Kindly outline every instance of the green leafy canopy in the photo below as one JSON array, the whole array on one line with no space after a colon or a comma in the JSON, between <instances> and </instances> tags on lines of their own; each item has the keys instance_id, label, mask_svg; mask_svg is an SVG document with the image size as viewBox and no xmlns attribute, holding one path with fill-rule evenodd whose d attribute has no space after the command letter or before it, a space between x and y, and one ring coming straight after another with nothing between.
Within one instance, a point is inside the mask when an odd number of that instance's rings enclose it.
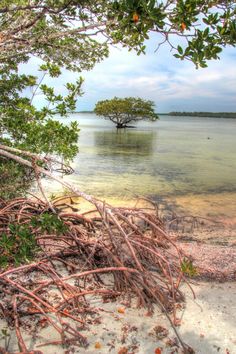
<instances>
[{"instance_id":1,"label":"green leafy canopy","mask_svg":"<svg viewBox=\"0 0 236 354\"><path fill-rule=\"evenodd\" d=\"M123 128L127 127L129 123L144 120L154 121L158 119L158 115L154 112L154 102L151 101L133 97L121 98L114 97L113 99L101 101L97 102L94 110L97 115L102 117L111 121L115 124L117 128Z\"/></svg>"},{"instance_id":2,"label":"green leafy canopy","mask_svg":"<svg viewBox=\"0 0 236 354\"><path fill-rule=\"evenodd\" d=\"M56 115L66 116L68 111L73 111L75 108L75 101L76 97L81 91L82 79L77 80L75 84L70 83L66 85L67 95L63 96L54 92L54 88L50 87L45 84L38 82L37 77L31 75L19 74L16 68L8 67L5 65L0 70L0 140L6 144L19 148L32 151L38 153L52 154L54 153L58 154L66 159L70 159L77 153L77 149L78 128L76 122L68 126L52 118ZM49 75L52 77L60 75L60 70L57 65L48 63L41 66L42 77ZM37 109L34 105L34 98L38 93L43 94L46 104L42 109ZM31 97L28 97L27 89L32 91Z\"/></svg>"}]
</instances>

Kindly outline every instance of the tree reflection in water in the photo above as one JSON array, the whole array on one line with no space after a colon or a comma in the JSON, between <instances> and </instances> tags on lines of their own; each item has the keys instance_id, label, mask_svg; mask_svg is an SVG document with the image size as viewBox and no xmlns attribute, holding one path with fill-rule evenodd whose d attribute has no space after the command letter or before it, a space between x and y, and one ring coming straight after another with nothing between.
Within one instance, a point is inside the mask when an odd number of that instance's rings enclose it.
<instances>
[{"instance_id":1,"label":"tree reflection in water","mask_svg":"<svg viewBox=\"0 0 236 354\"><path fill-rule=\"evenodd\" d=\"M124 154L136 154L144 156L152 155L156 139L157 132L149 131L138 131L123 129L124 130L110 131L94 131L94 141L97 148L97 154L115 155Z\"/></svg>"}]
</instances>

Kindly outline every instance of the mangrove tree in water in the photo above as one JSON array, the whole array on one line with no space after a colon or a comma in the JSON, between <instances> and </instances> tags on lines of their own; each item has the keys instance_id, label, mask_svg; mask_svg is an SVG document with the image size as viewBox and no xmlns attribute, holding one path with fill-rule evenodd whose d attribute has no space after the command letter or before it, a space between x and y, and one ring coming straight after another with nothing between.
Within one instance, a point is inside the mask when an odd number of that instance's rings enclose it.
<instances>
[{"instance_id":1,"label":"mangrove tree in water","mask_svg":"<svg viewBox=\"0 0 236 354\"><path fill-rule=\"evenodd\" d=\"M158 119L158 115L154 112L154 102L151 101L133 97L122 98L114 97L113 99L101 101L97 102L95 108L95 112L97 115L109 120L116 124L117 129L124 128L128 127L130 123L137 122L141 120L145 120L154 121Z\"/></svg>"}]
</instances>

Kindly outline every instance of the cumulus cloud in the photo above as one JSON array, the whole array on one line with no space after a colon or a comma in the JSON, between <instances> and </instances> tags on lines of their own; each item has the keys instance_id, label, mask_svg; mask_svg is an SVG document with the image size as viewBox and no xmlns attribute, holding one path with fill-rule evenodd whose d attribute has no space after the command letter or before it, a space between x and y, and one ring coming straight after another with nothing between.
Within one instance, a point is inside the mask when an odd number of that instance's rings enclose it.
<instances>
[{"instance_id":1,"label":"cumulus cloud","mask_svg":"<svg viewBox=\"0 0 236 354\"><path fill-rule=\"evenodd\" d=\"M173 110L208 111L236 111L236 72L235 57L231 49L226 49L220 61L209 62L208 68L196 70L192 63L178 60L174 58L167 48L161 48L156 54L154 51L154 41L148 46L146 55L139 56L124 49L120 50L112 48L110 57L103 62L97 65L91 72L83 73L85 78L84 90L85 94L78 102L78 109L92 109L97 101L115 96L123 97L128 96L137 96L153 100L156 104L158 112L167 112Z\"/></svg>"},{"instance_id":2,"label":"cumulus cloud","mask_svg":"<svg viewBox=\"0 0 236 354\"><path fill-rule=\"evenodd\" d=\"M162 47L155 53L156 44L154 36L147 44L147 54L138 56L134 52L130 52L123 48L111 48L109 57L94 67L94 69L88 72L83 72L82 75L85 79L83 86L84 95L78 99L77 110L92 110L98 100L107 99L117 96L119 97L134 96L154 100L158 112L168 112L173 110L200 111L236 111L236 57L234 49L225 48L220 61L212 61L208 63L208 68L196 70L193 64L187 61L180 61L174 58L167 47ZM62 76L55 84L54 80L47 78L46 83L56 86L57 93L65 93L65 83L71 81L75 81L76 74L64 71ZM27 65L27 73L35 73L35 68L39 63L38 59L32 58L31 66ZM35 99L42 104L42 96Z\"/></svg>"}]
</instances>

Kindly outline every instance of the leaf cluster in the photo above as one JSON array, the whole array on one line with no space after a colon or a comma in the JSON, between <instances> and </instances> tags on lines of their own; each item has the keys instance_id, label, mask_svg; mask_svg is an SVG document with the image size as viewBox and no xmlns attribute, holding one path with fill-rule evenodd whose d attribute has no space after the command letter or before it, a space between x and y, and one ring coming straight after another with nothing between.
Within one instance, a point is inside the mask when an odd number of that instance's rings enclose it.
<instances>
[{"instance_id":1,"label":"leaf cluster","mask_svg":"<svg viewBox=\"0 0 236 354\"><path fill-rule=\"evenodd\" d=\"M16 223L10 223L8 226L8 231L1 234L0 243L0 267L2 268L6 267L11 264L18 265L32 261L35 256L39 252L40 248L37 243L37 235L52 234L59 236L66 233L68 229L67 225L56 215L45 212L39 216L32 217L27 224L20 225Z\"/></svg>"},{"instance_id":2,"label":"leaf cluster","mask_svg":"<svg viewBox=\"0 0 236 354\"><path fill-rule=\"evenodd\" d=\"M198 275L198 272L196 268L193 264L193 263L190 259L184 258L181 263L181 271L188 276L192 277Z\"/></svg>"},{"instance_id":3,"label":"leaf cluster","mask_svg":"<svg viewBox=\"0 0 236 354\"><path fill-rule=\"evenodd\" d=\"M60 235L65 233L68 231L68 227L58 216L58 215L45 212L46 213L41 214L40 217L32 217L31 220L31 225L35 228L39 228L41 233L46 233L51 234L56 233L54 234Z\"/></svg>"},{"instance_id":4,"label":"leaf cluster","mask_svg":"<svg viewBox=\"0 0 236 354\"><path fill-rule=\"evenodd\" d=\"M22 149L28 150L37 153L56 154L68 160L73 158L78 151L77 143L79 130L77 124L73 123L66 125L61 122L54 119L55 116L66 116L69 111L73 111L75 107L77 96L81 94L82 78L80 78L74 83L67 83L66 87L67 95L56 94L54 88L42 83L36 76L19 74L17 69L5 65L0 71L0 141ZM46 63L39 68L43 72L42 77L49 75L53 78L60 76L60 69L56 64ZM35 107L33 100L37 94L44 95L45 105L40 109ZM29 90L31 90L31 97L29 97Z\"/></svg>"},{"instance_id":5,"label":"leaf cluster","mask_svg":"<svg viewBox=\"0 0 236 354\"><path fill-rule=\"evenodd\" d=\"M79 70L90 69L98 62L108 55L108 44L120 43L130 49L136 50L138 54L145 53L145 40L149 38L149 34L155 32L163 36L163 41L156 37L160 43L167 43L175 52L177 58L192 60L196 66L207 66L207 60L218 59L218 55L221 49L228 45L236 46L236 5L234 0L225 1L219 0L214 1L192 0L168 0L160 2L153 0L99 0L95 2L90 0L75 1L62 0L58 1L44 0L35 0L32 6L27 0L16 1L2 1L0 5L0 62L5 60L22 61L27 61L30 54L36 55L46 62L50 61L71 70ZM182 47L182 52L176 49L178 45ZM182 44L184 39L186 44Z\"/></svg>"},{"instance_id":6,"label":"leaf cluster","mask_svg":"<svg viewBox=\"0 0 236 354\"><path fill-rule=\"evenodd\" d=\"M21 165L17 164L13 161L2 158L0 158L0 198L6 199L10 199L14 197L18 197L25 194L25 191L29 189L34 179L34 174L31 169L28 168Z\"/></svg>"},{"instance_id":7,"label":"leaf cluster","mask_svg":"<svg viewBox=\"0 0 236 354\"><path fill-rule=\"evenodd\" d=\"M10 264L19 265L23 263L31 261L38 250L37 242L29 226L27 225L9 224L9 233L4 232L1 234L0 245L0 267L3 268Z\"/></svg>"},{"instance_id":8,"label":"leaf cluster","mask_svg":"<svg viewBox=\"0 0 236 354\"><path fill-rule=\"evenodd\" d=\"M163 40L159 40L159 46L165 43L170 46L175 57L182 60L186 59L192 61L196 67L207 67L207 60L219 59L219 54L226 45L236 46L236 5L235 1L224 1L182 0L158 2L153 0L148 1L140 0L124 0L122 1L115 1L113 7L118 13L116 19L119 24L114 31L110 31L115 42L123 42L124 45L130 46L130 49L135 49L138 54L145 53L145 40L149 38L149 33L154 32L162 35ZM133 14L140 19L137 22L133 20Z\"/></svg>"}]
</instances>

